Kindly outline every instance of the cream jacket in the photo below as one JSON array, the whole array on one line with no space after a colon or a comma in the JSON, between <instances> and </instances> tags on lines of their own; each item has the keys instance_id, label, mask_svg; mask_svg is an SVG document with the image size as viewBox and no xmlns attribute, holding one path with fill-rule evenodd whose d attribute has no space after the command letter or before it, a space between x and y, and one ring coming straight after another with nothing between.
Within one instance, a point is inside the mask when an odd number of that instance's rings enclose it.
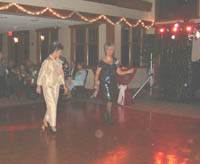
<instances>
[{"instance_id":1,"label":"cream jacket","mask_svg":"<svg viewBox=\"0 0 200 164\"><path fill-rule=\"evenodd\" d=\"M44 60L40 69L37 82L37 85L44 86L52 87L58 85L65 84L64 75L64 73L62 67L61 61L59 60L54 59L50 54L48 58Z\"/></svg>"}]
</instances>

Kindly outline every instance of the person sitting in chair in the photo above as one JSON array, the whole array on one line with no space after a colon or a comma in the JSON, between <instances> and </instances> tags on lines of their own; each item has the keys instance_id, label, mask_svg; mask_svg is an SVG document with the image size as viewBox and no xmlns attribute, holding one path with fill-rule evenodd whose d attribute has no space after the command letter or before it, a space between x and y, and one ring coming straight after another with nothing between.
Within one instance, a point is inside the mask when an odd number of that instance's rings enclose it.
<instances>
[{"instance_id":1,"label":"person sitting in chair","mask_svg":"<svg viewBox=\"0 0 200 164\"><path fill-rule=\"evenodd\" d=\"M68 79L67 83L69 88L71 92L71 94L72 96L76 94L75 91L76 93L77 88L82 87L84 87L85 83L85 81L87 74L87 69L86 71L83 67L83 63L81 62L77 62L75 66L74 70L71 77L69 78Z\"/></svg>"}]
</instances>

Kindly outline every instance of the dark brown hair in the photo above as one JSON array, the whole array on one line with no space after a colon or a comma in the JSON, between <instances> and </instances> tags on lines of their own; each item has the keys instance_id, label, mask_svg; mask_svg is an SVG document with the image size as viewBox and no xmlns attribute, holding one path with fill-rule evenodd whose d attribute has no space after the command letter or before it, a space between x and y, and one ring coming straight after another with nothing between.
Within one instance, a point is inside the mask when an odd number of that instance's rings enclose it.
<instances>
[{"instance_id":1,"label":"dark brown hair","mask_svg":"<svg viewBox=\"0 0 200 164\"><path fill-rule=\"evenodd\" d=\"M61 43L57 42L54 42L50 45L49 54L51 54L55 51L63 50L64 48L64 47Z\"/></svg>"}]
</instances>

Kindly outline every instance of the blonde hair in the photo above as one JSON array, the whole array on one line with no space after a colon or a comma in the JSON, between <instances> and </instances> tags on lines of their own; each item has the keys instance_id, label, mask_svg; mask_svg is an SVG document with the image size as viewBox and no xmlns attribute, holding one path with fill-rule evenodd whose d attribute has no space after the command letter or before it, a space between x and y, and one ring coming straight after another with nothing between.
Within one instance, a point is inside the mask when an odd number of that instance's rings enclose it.
<instances>
[{"instance_id":1,"label":"blonde hair","mask_svg":"<svg viewBox=\"0 0 200 164\"><path fill-rule=\"evenodd\" d=\"M106 55L106 50L111 47L115 46L114 43L108 42L104 44L104 51Z\"/></svg>"}]
</instances>

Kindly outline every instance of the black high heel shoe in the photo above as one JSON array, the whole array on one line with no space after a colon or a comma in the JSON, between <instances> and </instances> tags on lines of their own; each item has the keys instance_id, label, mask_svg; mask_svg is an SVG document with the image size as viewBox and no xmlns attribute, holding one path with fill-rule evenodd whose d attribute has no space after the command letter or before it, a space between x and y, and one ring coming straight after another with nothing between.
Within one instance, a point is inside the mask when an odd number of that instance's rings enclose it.
<instances>
[{"instance_id":1,"label":"black high heel shoe","mask_svg":"<svg viewBox=\"0 0 200 164\"><path fill-rule=\"evenodd\" d=\"M107 122L109 125L113 125L112 114L110 113L108 113L108 114L107 118L108 116Z\"/></svg>"},{"instance_id":2,"label":"black high heel shoe","mask_svg":"<svg viewBox=\"0 0 200 164\"><path fill-rule=\"evenodd\" d=\"M52 134L56 134L57 133L57 129L52 129L52 127L50 127L50 133Z\"/></svg>"},{"instance_id":3,"label":"black high heel shoe","mask_svg":"<svg viewBox=\"0 0 200 164\"><path fill-rule=\"evenodd\" d=\"M48 121L46 126L43 120L42 122L41 129L42 133L43 132L48 130L49 128L49 126Z\"/></svg>"},{"instance_id":4,"label":"black high heel shoe","mask_svg":"<svg viewBox=\"0 0 200 164\"><path fill-rule=\"evenodd\" d=\"M105 123L106 122L108 121L108 117L107 112L104 112L102 116L102 117Z\"/></svg>"},{"instance_id":5,"label":"black high heel shoe","mask_svg":"<svg viewBox=\"0 0 200 164\"><path fill-rule=\"evenodd\" d=\"M110 125L113 125L112 116L110 115L106 112L104 112L102 116L104 121L105 122Z\"/></svg>"},{"instance_id":6,"label":"black high heel shoe","mask_svg":"<svg viewBox=\"0 0 200 164\"><path fill-rule=\"evenodd\" d=\"M112 118L109 118L107 121L107 122L109 125L113 125L113 121Z\"/></svg>"}]
</instances>

